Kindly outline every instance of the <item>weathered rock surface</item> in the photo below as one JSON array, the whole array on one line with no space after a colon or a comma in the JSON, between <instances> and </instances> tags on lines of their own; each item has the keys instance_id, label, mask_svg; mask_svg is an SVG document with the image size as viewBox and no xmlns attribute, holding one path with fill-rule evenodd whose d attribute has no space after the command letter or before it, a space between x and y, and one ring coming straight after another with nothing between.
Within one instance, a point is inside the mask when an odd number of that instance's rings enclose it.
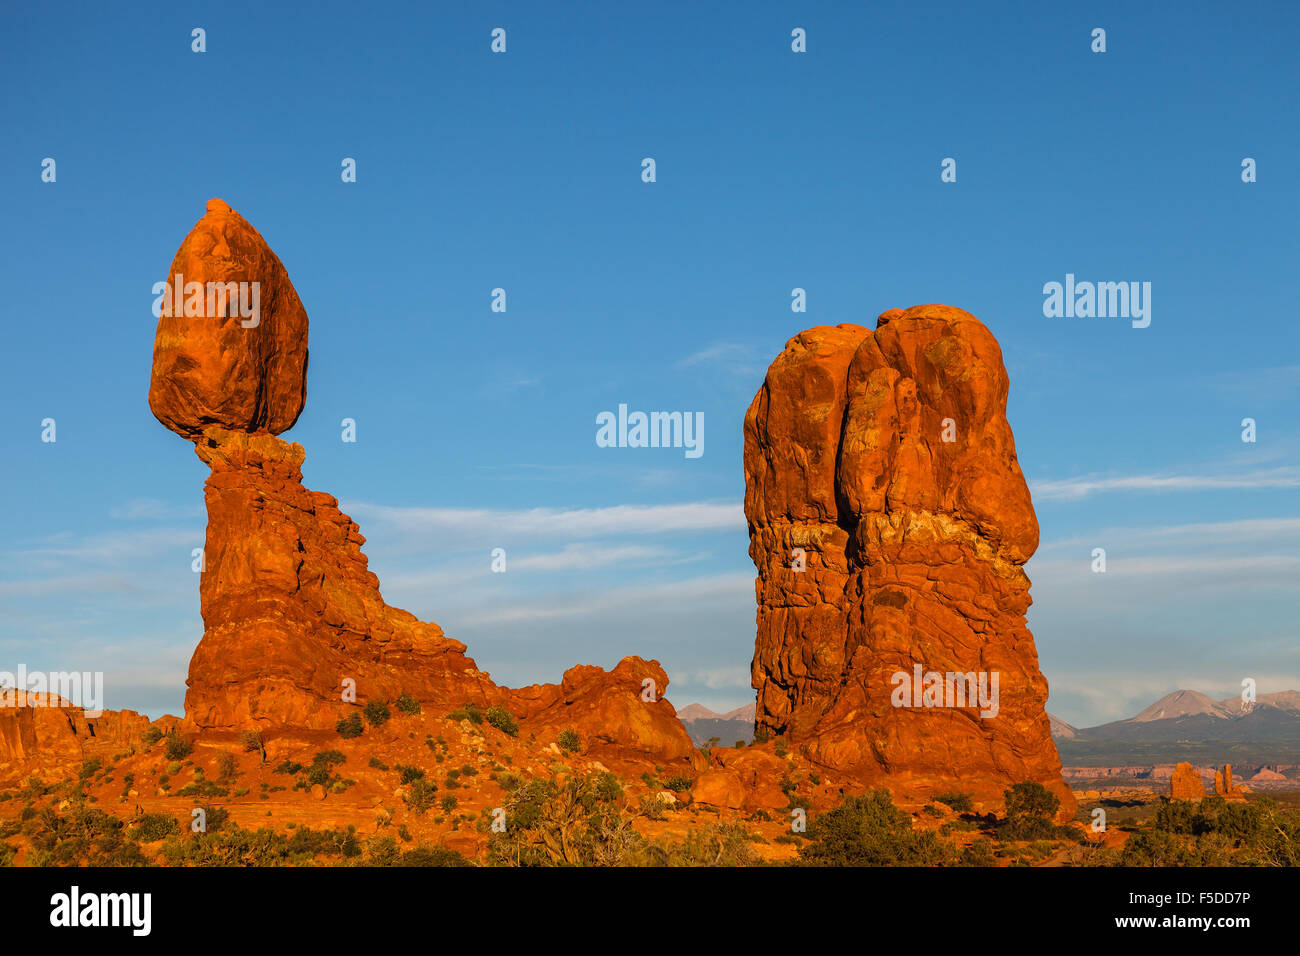
<instances>
[{"instance_id":1,"label":"weathered rock surface","mask_svg":"<svg viewBox=\"0 0 1300 956\"><path fill-rule=\"evenodd\" d=\"M661 764L700 762L695 747L670 702L662 696L669 679L658 662L629 656L608 673L596 666L578 665L565 672L561 685L537 685L507 692L509 708L523 715L527 728L544 740L572 727L579 735L582 753L606 763L637 756Z\"/></svg>"},{"instance_id":2,"label":"weathered rock surface","mask_svg":"<svg viewBox=\"0 0 1300 956\"><path fill-rule=\"evenodd\" d=\"M5 705L0 707L0 780L37 773L47 768L64 768L95 755L111 751L128 743L150 726L147 718L131 710L103 711L96 717L88 717L82 707L74 706L57 695L11 689L4 694Z\"/></svg>"},{"instance_id":3,"label":"weathered rock surface","mask_svg":"<svg viewBox=\"0 0 1300 956\"><path fill-rule=\"evenodd\" d=\"M282 263L255 229L221 199L211 199L206 212L179 247L165 281L181 289L182 305L177 310L174 295L164 295L163 313L157 325L149 403L156 417L169 429L196 441L208 425L234 430L279 434L292 426L303 410L308 356L308 317ZM216 283L246 283L247 304L258 306L254 317L244 318L237 307L215 295L209 300L208 290L227 292L231 287L214 288ZM258 283L254 301L252 283Z\"/></svg>"},{"instance_id":4,"label":"weathered rock surface","mask_svg":"<svg viewBox=\"0 0 1300 956\"><path fill-rule=\"evenodd\" d=\"M1179 762L1175 768L1170 780L1170 798L1176 800L1199 800L1206 795L1204 783L1199 773L1190 762Z\"/></svg>"},{"instance_id":5,"label":"weathered rock surface","mask_svg":"<svg viewBox=\"0 0 1300 956\"><path fill-rule=\"evenodd\" d=\"M539 685L515 691L500 687L465 654L465 645L409 613L386 604L361 548L365 538L332 496L302 486L303 447L275 437L294 423L305 401L307 315L282 265L256 230L217 199L182 244L171 269L186 281L259 282L261 319L249 328L238 318L164 314L158 324L149 402L160 422L195 443L197 455L212 468L204 492L209 517L200 590L205 633L190 663L184 728L191 733L231 736L248 728L262 731L271 754L304 740L303 731L332 731L338 720L370 701L390 702L404 693L443 712L466 704L507 706L540 740L572 727L590 755L606 763L682 764L697 760L691 740L662 693L669 680L657 662L627 657L609 674L597 667L573 667L560 685ZM647 678L656 686L650 701L641 696Z\"/></svg>"},{"instance_id":6,"label":"weathered rock surface","mask_svg":"<svg viewBox=\"0 0 1300 956\"><path fill-rule=\"evenodd\" d=\"M960 309L931 305L885 312L874 331L855 325L813 328L794 337L773 363L745 419L746 510L757 577L757 641L752 667L759 728L785 737L818 765L850 773L856 780L921 793L957 788L994 801L1012 782L1041 781L1061 798L1063 815L1076 805L1062 776L1045 709L1047 687L1026 622L1030 583L1022 567L1038 546L1038 526L1005 413L1009 381L995 337L975 318ZM899 707L892 700L897 672L911 676L915 665L928 672L998 676L997 716L983 717L973 706Z\"/></svg>"}]
</instances>

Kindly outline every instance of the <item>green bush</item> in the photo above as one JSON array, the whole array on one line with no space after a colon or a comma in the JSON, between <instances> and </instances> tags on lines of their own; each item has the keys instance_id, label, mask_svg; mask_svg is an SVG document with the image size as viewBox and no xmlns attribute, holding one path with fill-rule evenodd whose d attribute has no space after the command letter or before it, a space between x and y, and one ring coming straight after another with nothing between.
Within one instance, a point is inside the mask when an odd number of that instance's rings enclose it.
<instances>
[{"instance_id":1,"label":"green bush","mask_svg":"<svg viewBox=\"0 0 1300 956\"><path fill-rule=\"evenodd\" d=\"M339 720L336 725L336 729L340 736L346 739L360 737L365 729L360 715L354 713L346 717Z\"/></svg>"},{"instance_id":2,"label":"green bush","mask_svg":"<svg viewBox=\"0 0 1300 956\"><path fill-rule=\"evenodd\" d=\"M468 704L447 714L448 719L455 721L463 721L467 720L474 724L481 724L484 719L484 714L475 704Z\"/></svg>"},{"instance_id":3,"label":"green bush","mask_svg":"<svg viewBox=\"0 0 1300 956\"><path fill-rule=\"evenodd\" d=\"M240 738L240 742L245 752L260 752L264 749L259 731L253 730L248 730L241 733Z\"/></svg>"},{"instance_id":4,"label":"green bush","mask_svg":"<svg viewBox=\"0 0 1300 956\"><path fill-rule=\"evenodd\" d=\"M1057 837L1059 830L1053 821L1060 804L1059 798L1050 792L1043 784L1035 782L1022 782L1014 785L1005 792L1006 818L999 831L999 836L1005 840L1033 840Z\"/></svg>"},{"instance_id":5,"label":"green bush","mask_svg":"<svg viewBox=\"0 0 1300 956\"><path fill-rule=\"evenodd\" d=\"M561 750L567 753L573 753L578 751L582 745L578 734L572 727L561 732L557 738L557 743Z\"/></svg>"},{"instance_id":6,"label":"green bush","mask_svg":"<svg viewBox=\"0 0 1300 956\"><path fill-rule=\"evenodd\" d=\"M932 832L912 830L910 815L895 807L888 790L874 790L862 796L849 796L839 806L814 817L809 824L808 833L809 842L800 848L800 864L817 866L878 866L901 865L921 866L942 864L949 860L952 849Z\"/></svg>"},{"instance_id":7,"label":"green bush","mask_svg":"<svg viewBox=\"0 0 1300 956\"><path fill-rule=\"evenodd\" d=\"M141 734L141 739L146 749L150 748L165 736L159 727L151 725Z\"/></svg>"},{"instance_id":8,"label":"green bush","mask_svg":"<svg viewBox=\"0 0 1300 956\"><path fill-rule=\"evenodd\" d=\"M377 727L382 725L388 721L391 716L390 711L386 704L378 701L370 701L364 706L363 711L365 719L373 726Z\"/></svg>"},{"instance_id":9,"label":"green bush","mask_svg":"<svg viewBox=\"0 0 1300 956\"><path fill-rule=\"evenodd\" d=\"M956 812L971 812L973 808L971 797L969 794L954 791L941 794L935 795L934 800L939 803L943 803Z\"/></svg>"},{"instance_id":10,"label":"green bush","mask_svg":"<svg viewBox=\"0 0 1300 956\"><path fill-rule=\"evenodd\" d=\"M152 842L182 832L177 819L166 813L156 813L142 816L133 825L132 829L134 837L141 842Z\"/></svg>"},{"instance_id":11,"label":"green bush","mask_svg":"<svg viewBox=\"0 0 1300 956\"><path fill-rule=\"evenodd\" d=\"M165 735L164 754L170 760L175 761L182 760L193 752L193 744L184 737L177 729L174 728Z\"/></svg>"},{"instance_id":12,"label":"green bush","mask_svg":"<svg viewBox=\"0 0 1300 956\"><path fill-rule=\"evenodd\" d=\"M413 812L422 815L434 805L435 797L438 788L434 783L423 778L414 778L405 788L404 800Z\"/></svg>"},{"instance_id":13,"label":"green bush","mask_svg":"<svg viewBox=\"0 0 1300 956\"><path fill-rule=\"evenodd\" d=\"M517 720L510 712L500 705L494 705L487 710L486 719L489 724L511 737L518 737L519 728Z\"/></svg>"},{"instance_id":14,"label":"green bush","mask_svg":"<svg viewBox=\"0 0 1300 956\"><path fill-rule=\"evenodd\" d=\"M425 771L420 768L401 764L397 764L396 767L400 775L401 784L407 784L417 779L421 779L425 777Z\"/></svg>"},{"instance_id":15,"label":"green bush","mask_svg":"<svg viewBox=\"0 0 1300 956\"><path fill-rule=\"evenodd\" d=\"M421 713L421 706L418 700L404 692L395 700L394 705L400 713L409 716L415 715Z\"/></svg>"}]
</instances>

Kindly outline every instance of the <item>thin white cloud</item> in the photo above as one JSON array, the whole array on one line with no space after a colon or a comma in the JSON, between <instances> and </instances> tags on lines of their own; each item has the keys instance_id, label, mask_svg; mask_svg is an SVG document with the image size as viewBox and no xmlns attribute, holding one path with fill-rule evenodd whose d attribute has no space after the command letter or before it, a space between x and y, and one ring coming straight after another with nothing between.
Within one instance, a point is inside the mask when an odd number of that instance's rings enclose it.
<instances>
[{"instance_id":1,"label":"thin white cloud","mask_svg":"<svg viewBox=\"0 0 1300 956\"><path fill-rule=\"evenodd\" d=\"M581 618L613 612L612 624L628 614L643 613L644 609L675 605L686 607L721 599L753 602L754 577L748 574L723 574L680 581L657 583L645 586L624 586L579 594L548 595L528 602L466 614L462 619L465 624L477 626L562 618Z\"/></svg>"},{"instance_id":2,"label":"thin white cloud","mask_svg":"<svg viewBox=\"0 0 1300 956\"><path fill-rule=\"evenodd\" d=\"M420 536L439 535L445 538L499 536L514 540L533 538L555 539L593 538L627 534L685 533L724 530L743 530L747 527L742 505L737 502L699 502L659 505L623 505L590 509L537 508L525 510L401 507L356 502L346 504L345 510L370 522L380 522Z\"/></svg>"},{"instance_id":3,"label":"thin white cloud","mask_svg":"<svg viewBox=\"0 0 1300 956\"><path fill-rule=\"evenodd\" d=\"M1109 477L1088 476L1066 479L1029 482L1031 491L1036 500L1079 500L1095 494L1118 492L1164 492L1285 488L1300 487L1300 468L1283 467L1235 475L1148 475Z\"/></svg>"},{"instance_id":4,"label":"thin white cloud","mask_svg":"<svg viewBox=\"0 0 1300 956\"><path fill-rule=\"evenodd\" d=\"M755 346L736 343L716 343L704 349L687 356L676 363L677 367L682 368L712 362L724 362L728 363L741 362L747 363L754 361L757 354Z\"/></svg>"}]
</instances>

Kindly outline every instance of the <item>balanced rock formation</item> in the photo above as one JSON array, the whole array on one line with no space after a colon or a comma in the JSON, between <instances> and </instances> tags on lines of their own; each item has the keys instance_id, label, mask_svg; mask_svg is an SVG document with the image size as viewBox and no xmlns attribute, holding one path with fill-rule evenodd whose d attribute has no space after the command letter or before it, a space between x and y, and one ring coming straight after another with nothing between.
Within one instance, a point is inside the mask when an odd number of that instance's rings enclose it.
<instances>
[{"instance_id":1,"label":"balanced rock formation","mask_svg":"<svg viewBox=\"0 0 1300 956\"><path fill-rule=\"evenodd\" d=\"M882 313L874 331L857 325L812 328L792 338L773 363L745 418L745 507L756 568L757 638L752 667L759 730L785 737L816 764L846 773L863 782L922 795L955 788L996 803L1013 783L1034 780L1052 789L1070 814L1076 803L1063 779L1045 708L1047 688L1026 623L1030 584L1023 567L1038 545L1038 526L1005 413L1009 385L998 342L978 320L958 308L930 305ZM981 682L992 707L976 701Z\"/></svg>"},{"instance_id":2,"label":"balanced rock formation","mask_svg":"<svg viewBox=\"0 0 1300 956\"><path fill-rule=\"evenodd\" d=\"M1170 799L1175 800L1199 800L1206 796L1204 783L1199 773L1190 762L1179 762L1175 768L1170 780Z\"/></svg>"},{"instance_id":3,"label":"balanced rock formation","mask_svg":"<svg viewBox=\"0 0 1300 956\"><path fill-rule=\"evenodd\" d=\"M172 283L245 283L260 290L256 317L245 316L252 309L207 309L207 299L162 311L156 337L149 405L161 423L194 443L198 455L211 469L205 488L208 522L200 589L205 632L188 668L185 729L215 739L257 728L268 741L328 729L369 701L390 702L403 693L445 711L467 704L506 706L535 734L572 728L605 763L689 764L695 757L689 737L662 693L669 680L657 663L628 657L610 674L598 668L575 668L560 685L541 685L514 691L498 686L439 627L385 603L361 547L366 539L332 496L302 486L303 446L275 437L296 422L306 399L307 315L285 269L258 232L220 199L211 200L206 214L183 241L171 267ZM648 700L641 692L646 679L657 689Z\"/></svg>"},{"instance_id":4,"label":"balanced rock formation","mask_svg":"<svg viewBox=\"0 0 1300 956\"><path fill-rule=\"evenodd\" d=\"M164 425L186 438L197 440L209 425L251 432L281 433L292 426L304 408L308 341L307 315L282 263L255 229L221 199L211 199L205 215L183 241L174 258L160 304L161 315L156 333L149 401L154 414Z\"/></svg>"}]
</instances>

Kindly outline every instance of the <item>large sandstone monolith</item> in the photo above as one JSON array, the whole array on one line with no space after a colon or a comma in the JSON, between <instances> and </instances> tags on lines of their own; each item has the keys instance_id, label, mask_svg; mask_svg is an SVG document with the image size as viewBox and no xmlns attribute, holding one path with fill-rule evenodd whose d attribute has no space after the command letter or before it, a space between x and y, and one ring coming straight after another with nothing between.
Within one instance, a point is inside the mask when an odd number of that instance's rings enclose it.
<instances>
[{"instance_id":1,"label":"large sandstone monolith","mask_svg":"<svg viewBox=\"0 0 1300 956\"><path fill-rule=\"evenodd\" d=\"M497 685L437 626L386 604L361 548L365 538L332 496L302 486L303 446L275 437L294 423L306 402L307 315L282 264L257 231L220 199L211 200L206 214L180 246L170 273L189 282L258 283L260 311L254 320L228 307L223 315L173 308L159 319L149 403L160 422L195 443L196 453L211 469L205 488L208 522L200 587L204 634L190 662L185 723L190 732L225 734L256 728L272 736L332 728L366 701L391 702L404 692L441 713L466 703L504 705L538 735L574 728L587 752L608 763L690 764L696 757L688 735L667 699L642 699L643 681L652 680L660 695L669 680L656 662L626 657L611 673L595 667L572 669L560 685L538 685L514 691Z\"/></svg>"},{"instance_id":2,"label":"large sandstone monolith","mask_svg":"<svg viewBox=\"0 0 1300 956\"><path fill-rule=\"evenodd\" d=\"M1030 584L1023 567L1038 545L1038 526L1005 413L1009 385L999 346L981 322L959 308L931 305L885 312L874 331L857 325L812 328L791 339L771 367L745 419L746 512L757 570L757 640L752 666L759 728L796 744L814 762L849 774L863 782L921 795L956 789L996 802L1010 784L1031 780L1049 786L1070 813L1076 803L1063 780L1045 709L1047 686L1026 621ZM973 706L957 692L974 690L981 680L989 698L997 678L995 707Z\"/></svg>"}]
</instances>

